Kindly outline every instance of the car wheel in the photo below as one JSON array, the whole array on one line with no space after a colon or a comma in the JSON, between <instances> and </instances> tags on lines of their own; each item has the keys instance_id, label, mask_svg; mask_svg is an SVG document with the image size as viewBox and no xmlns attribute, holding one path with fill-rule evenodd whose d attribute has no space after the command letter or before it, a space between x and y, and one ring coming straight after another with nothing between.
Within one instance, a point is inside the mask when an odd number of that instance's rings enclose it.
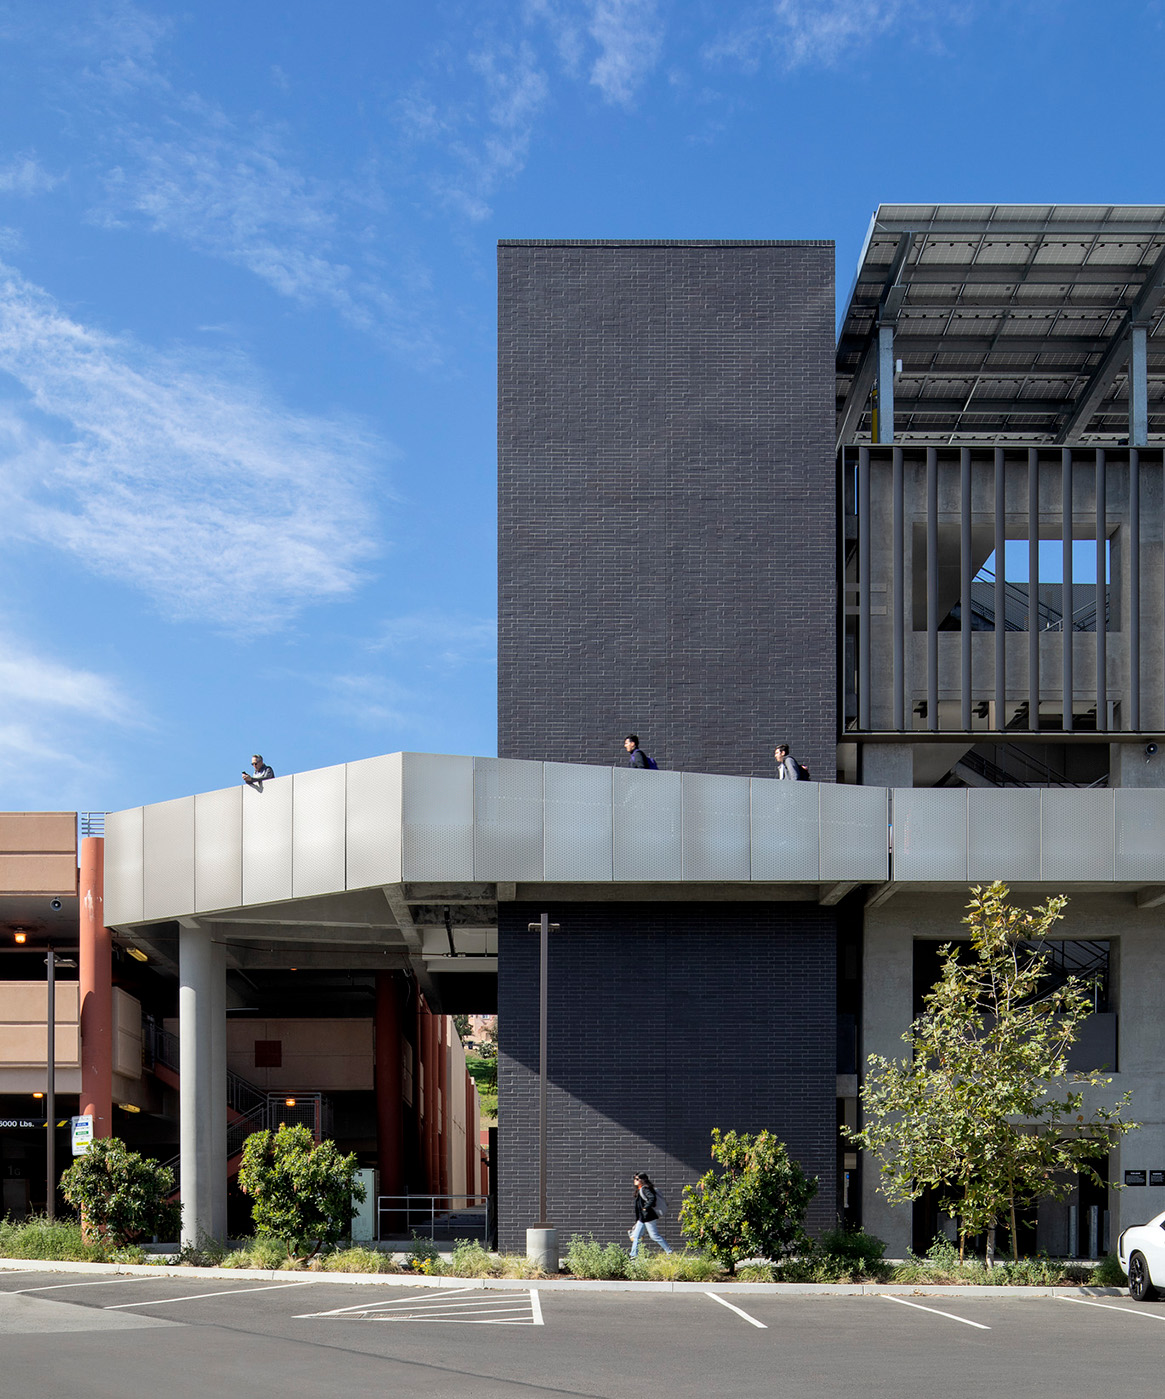
<instances>
[{"instance_id":1,"label":"car wheel","mask_svg":"<svg viewBox=\"0 0 1165 1399\"><path fill-rule=\"evenodd\" d=\"M1152 1283L1147 1263L1143 1254L1139 1252L1134 1252L1129 1256L1128 1275L1128 1288L1130 1296L1133 1300L1140 1302L1152 1300L1156 1297L1156 1290Z\"/></svg>"}]
</instances>

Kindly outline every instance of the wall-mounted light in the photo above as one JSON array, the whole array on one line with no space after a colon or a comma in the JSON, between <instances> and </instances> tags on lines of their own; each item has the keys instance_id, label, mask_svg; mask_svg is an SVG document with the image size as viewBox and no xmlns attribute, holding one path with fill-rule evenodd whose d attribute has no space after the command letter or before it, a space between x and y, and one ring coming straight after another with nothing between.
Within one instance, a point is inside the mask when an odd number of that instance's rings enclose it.
<instances>
[{"instance_id":1,"label":"wall-mounted light","mask_svg":"<svg viewBox=\"0 0 1165 1399\"><path fill-rule=\"evenodd\" d=\"M290 1107L296 1107L296 1099L292 1097L285 1099L285 1106Z\"/></svg>"},{"instance_id":2,"label":"wall-mounted light","mask_svg":"<svg viewBox=\"0 0 1165 1399\"><path fill-rule=\"evenodd\" d=\"M45 1097L43 1092L34 1092L32 1095L33 1099L37 1100L41 1100Z\"/></svg>"}]
</instances>

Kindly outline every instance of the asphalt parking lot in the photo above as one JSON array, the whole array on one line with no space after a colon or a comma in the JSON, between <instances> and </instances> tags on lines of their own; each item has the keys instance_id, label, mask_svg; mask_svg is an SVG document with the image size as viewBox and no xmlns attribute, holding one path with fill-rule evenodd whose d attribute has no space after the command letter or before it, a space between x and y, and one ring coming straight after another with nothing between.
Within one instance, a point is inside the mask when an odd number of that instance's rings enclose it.
<instances>
[{"instance_id":1,"label":"asphalt parking lot","mask_svg":"<svg viewBox=\"0 0 1165 1399\"><path fill-rule=\"evenodd\" d=\"M280 1281L158 1277L77 1277L31 1270L0 1273L0 1391L37 1399L165 1394L171 1399L220 1394L250 1396L401 1394L411 1396L668 1396L871 1396L897 1399L997 1395L1082 1399L1115 1387L1156 1393L1165 1343L1165 1303L1134 1304L1125 1297L1057 1298L830 1296L673 1294L467 1289L456 1284L434 1289L298 1278Z\"/></svg>"}]
</instances>

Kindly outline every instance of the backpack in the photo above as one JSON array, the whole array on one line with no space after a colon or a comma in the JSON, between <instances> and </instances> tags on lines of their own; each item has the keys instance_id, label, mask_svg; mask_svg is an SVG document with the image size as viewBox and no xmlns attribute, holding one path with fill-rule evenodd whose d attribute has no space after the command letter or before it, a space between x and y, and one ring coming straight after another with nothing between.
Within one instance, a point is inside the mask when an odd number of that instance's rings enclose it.
<instances>
[{"instance_id":1,"label":"backpack","mask_svg":"<svg viewBox=\"0 0 1165 1399\"><path fill-rule=\"evenodd\" d=\"M650 770L658 770L658 763L651 756L644 752L643 756L645 760L646 768Z\"/></svg>"},{"instance_id":2,"label":"backpack","mask_svg":"<svg viewBox=\"0 0 1165 1399\"><path fill-rule=\"evenodd\" d=\"M662 1219L666 1214L667 1209L666 1202L660 1190L656 1187L655 1192L656 1198L654 1208L658 1218Z\"/></svg>"},{"instance_id":3,"label":"backpack","mask_svg":"<svg viewBox=\"0 0 1165 1399\"><path fill-rule=\"evenodd\" d=\"M810 770L794 758L793 762L795 766L797 774L797 780L802 781L811 781Z\"/></svg>"}]
</instances>

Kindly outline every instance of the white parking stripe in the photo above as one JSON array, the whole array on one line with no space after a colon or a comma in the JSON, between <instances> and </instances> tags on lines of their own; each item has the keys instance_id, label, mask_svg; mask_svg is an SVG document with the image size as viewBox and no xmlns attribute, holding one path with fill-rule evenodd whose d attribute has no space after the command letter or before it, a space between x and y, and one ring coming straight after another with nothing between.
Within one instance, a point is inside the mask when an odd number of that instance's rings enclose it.
<instances>
[{"instance_id":1,"label":"white parking stripe","mask_svg":"<svg viewBox=\"0 0 1165 1399\"><path fill-rule=\"evenodd\" d=\"M18 1289L12 1291L9 1295L25 1294L49 1290L84 1287L113 1285L126 1282L143 1281L153 1284L160 1280L155 1278L137 1279L119 1276L114 1278L95 1281L76 1282Z\"/></svg>"},{"instance_id":2,"label":"white parking stripe","mask_svg":"<svg viewBox=\"0 0 1165 1399\"><path fill-rule=\"evenodd\" d=\"M989 1326L937 1309L923 1306L892 1294L883 1294L887 1300L930 1313L979 1329L990 1330Z\"/></svg>"},{"instance_id":3,"label":"white parking stripe","mask_svg":"<svg viewBox=\"0 0 1165 1399\"><path fill-rule=\"evenodd\" d=\"M1141 1311L1131 1307L1086 1300L1079 1298L1063 1297L1059 1300L1117 1311L1123 1314L1140 1316L1159 1321L1165 1321L1165 1313L1153 1313Z\"/></svg>"},{"instance_id":4,"label":"white parking stripe","mask_svg":"<svg viewBox=\"0 0 1165 1399\"><path fill-rule=\"evenodd\" d=\"M740 1316L754 1326L760 1329L768 1329L766 1324L761 1322L714 1292L706 1292L705 1295Z\"/></svg>"},{"instance_id":5,"label":"white parking stripe","mask_svg":"<svg viewBox=\"0 0 1165 1399\"><path fill-rule=\"evenodd\" d=\"M516 1294L511 1292L501 1293L475 1288L454 1288L418 1296L394 1297L382 1302L367 1303L318 1313L302 1314L294 1319L341 1319L353 1321L405 1322L409 1321L474 1324L543 1325L540 1302L534 1290Z\"/></svg>"},{"instance_id":6,"label":"white parking stripe","mask_svg":"<svg viewBox=\"0 0 1165 1399\"><path fill-rule=\"evenodd\" d=\"M371 1304L366 1303L317 1313L303 1314L292 1319L310 1319L343 1315L348 1313L367 1312L372 1309L410 1302L412 1298L396 1298L388 1302ZM426 1295L429 1300L445 1298L479 1290L462 1287L460 1288L434 1290Z\"/></svg>"},{"instance_id":7,"label":"white parking stripe","mask_svg":"<svg viewBox=\"0 0 1165 1399\"><path fill-rule=\"evenodd\" d=\"M144 1306L161 1305L258 1292L315 1285L316 1279L311 1280L253 1288L236 1289L164 1299L152 1299L139 1302L115 1304L102 1309L113 1310Z\"/></svg>"}]
</instances>

